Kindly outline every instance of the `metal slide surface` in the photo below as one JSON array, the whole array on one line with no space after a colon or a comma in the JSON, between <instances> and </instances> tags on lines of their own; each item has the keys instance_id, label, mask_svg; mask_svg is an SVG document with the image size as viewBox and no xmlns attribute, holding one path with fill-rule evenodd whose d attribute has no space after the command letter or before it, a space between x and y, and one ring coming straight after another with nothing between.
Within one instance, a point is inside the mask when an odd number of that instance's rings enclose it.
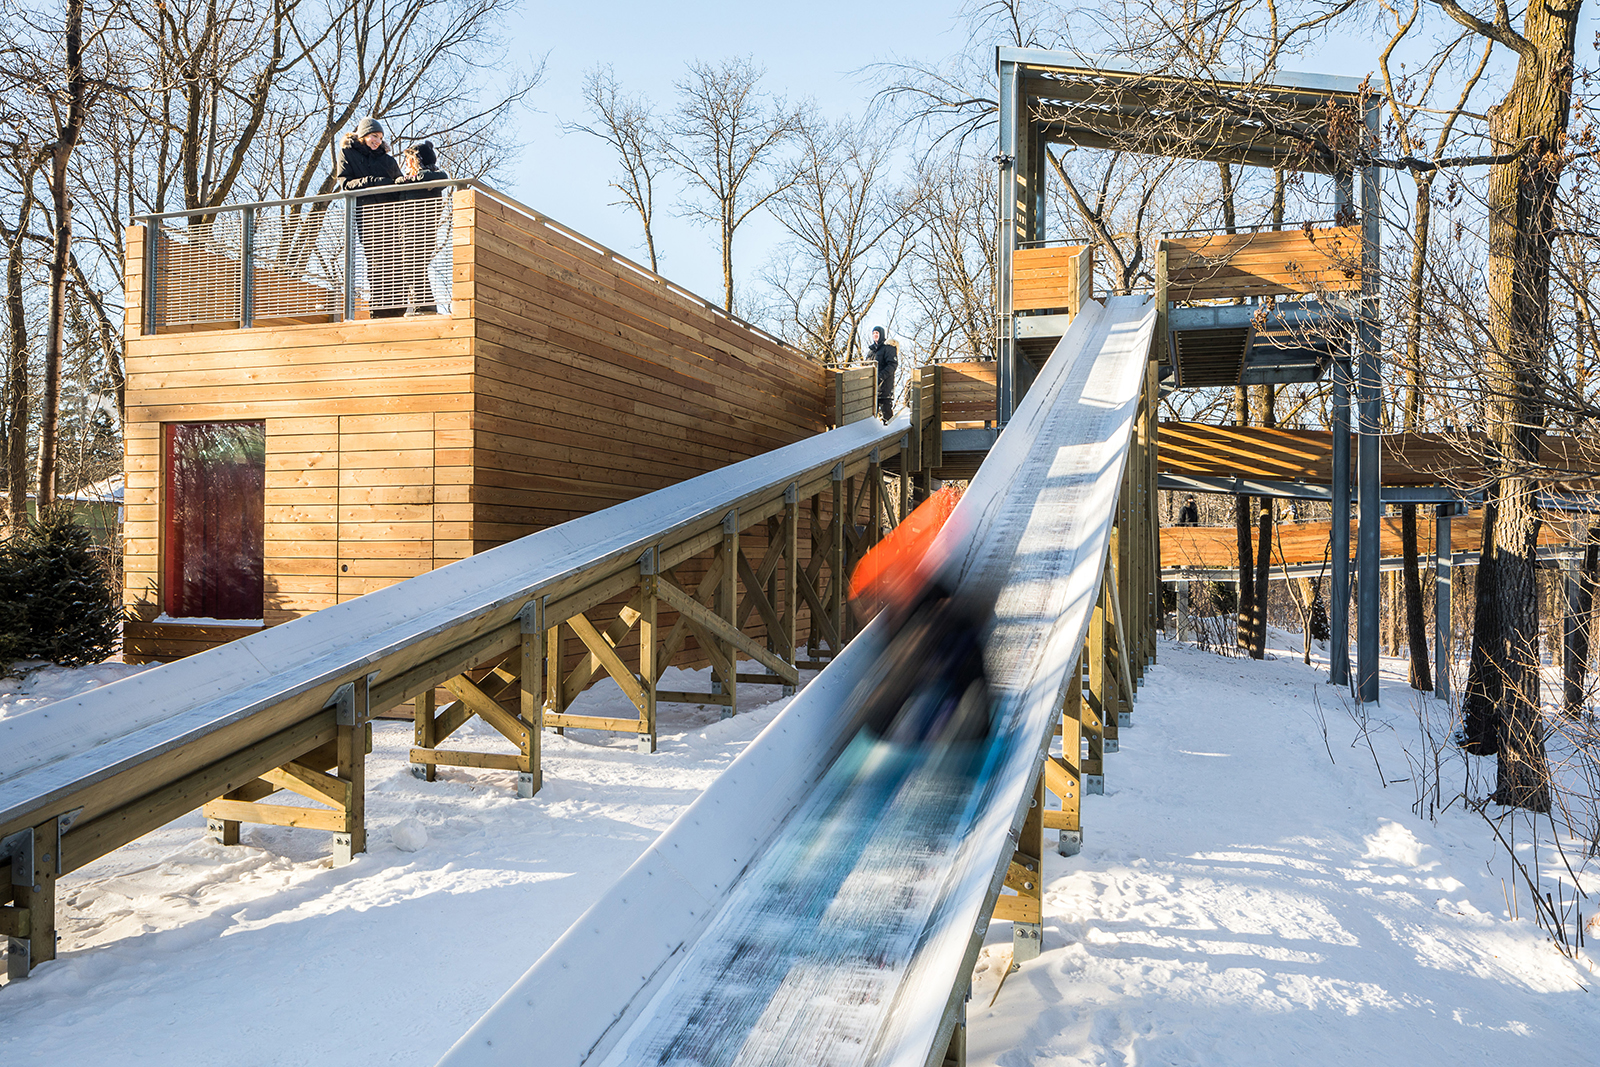
<instances>
[{"instance_id":1,"label":"metal slide surface","mask_svg":"<svg viewBox=\"0 0 1600 1067\"><path fill-rule=\"evenodd\" d=\"M1153 336L1154 309L1141 297L1091 305L1074 321L966 493L946 533L966 587L994 592L997 615L988 666L1001 703L994 737L977 753L912 753L859 739L849 697L884 645L880 627L869 626L444 1057L443 1065L825 1065L937 1063L943 1052L954 997L960 997L1013 848L1100 585L1118 489Z\"/></svg>"}]
</instances>

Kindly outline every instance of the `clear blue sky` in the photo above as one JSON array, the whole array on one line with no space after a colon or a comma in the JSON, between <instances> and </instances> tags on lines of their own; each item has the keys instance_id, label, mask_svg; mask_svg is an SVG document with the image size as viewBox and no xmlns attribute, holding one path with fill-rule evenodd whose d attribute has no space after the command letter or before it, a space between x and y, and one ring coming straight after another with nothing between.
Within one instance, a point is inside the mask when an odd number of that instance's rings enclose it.
<instances>
[{"instance_id":1,"label":"clear blue sky","mask_svg":"<svg viewBox=\"0 0 1600 1067\"><path fill-rule=\"evenodd\" d=\"M683 76L687 62L749 55L768 70L766 87L792 99L813 98L825 115L861 114L874 89L866 77L851 72L888 53L935 60L960 48L955 0L879 0L869 3L821 0L805 4L729 3L591 2L525 5L514 33L513 50L549 55L544 79L531 96L522 156L506 192L622 254L645 260L641 228L631 209L607 206L618 196L607 184L616 170L609 148L587 135L563 133L561 122L586 120L579 93L584 73L598 63L610 63L625 90L648 93L663 113L673 105L673 83ZM722 297L716 234L672 217L678 191L671 186L658 193L657 249L664 275L716 302ZM748 279L779 238L776 226L757 215L736 238L735 272Z\"/></svg>"},{"instance_id":2,"label":"clear blue sky","mask_svg":"<svg viewBox=\"0 0 1600 1067\"><path fill-rule=\"evenodd\" d=\"M960 0L814 0L806 5L753 2L646 3L635 0L549 4L529 1L514 19L511 30L513 54L549 55L544 79L531 96L520 138L524 147L506 192L620 253L645 260L640 227L630 209L608 206L617 194L607 186L616 168L608 148L587 135L562 133L561 122L585 120L579 89L585 72L598 63L611 63L624 89L649 94L663 113L673 105L673 86L689 61L749 55L767 69L766 87L791 99L812 98L827 116L862 113L876 86L859 68L891 55L911 60L938 61L968 45L958 16ZM663 274L709 299L721 300L721 281L715 235L672 216L678 192L671 186L658 192L657 246ZM1319 53L1288 64L1297 69L1360 77L1375 69L1381 33L1327 42ZM751 292L750 280L781 238L776 225L757 214L739 234L734 252L741 293ZM1589 12L1580 31L1580 49L1592 63L1595 13Z\"/></svg>"}]
</instances>

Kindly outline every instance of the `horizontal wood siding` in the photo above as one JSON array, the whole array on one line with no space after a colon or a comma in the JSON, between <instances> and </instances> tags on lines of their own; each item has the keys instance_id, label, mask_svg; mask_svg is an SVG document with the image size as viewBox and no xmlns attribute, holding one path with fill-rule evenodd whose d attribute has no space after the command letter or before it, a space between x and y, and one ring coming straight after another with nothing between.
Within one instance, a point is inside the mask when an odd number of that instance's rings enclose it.
<instances>
[{"instance_id":1,"label":"horizontal wood siding","mask_svg":"<svg viewBox=\"0 0 1600 1067\"><path fill-rule=\"evenodd\" d=\"M1237 532L1235 527L1192 527L1168 526L1161 529L1161 562L1162 568L1237 569ZM1274 549L1271 557L1272 577L1282 578L1278 568L1303 564L1323 564L1329 557L1331 521L1279 522L1274 525ZM1452 518L1451 546L1455 553L1479 551L1482 538L1482 515ZM1380 526L1380 556L1393 558L1401 555L1401 517L1384 516ZM1417 522L1418 553L1425 558L1435 551L1436 525L1429 516ZM1547 523L1541 526L1538 543L1547 548L1570 543L1566 531ZM1351 544L1355 543L1359 522L1352 516L1350 530Z\"/></svg>"},{"instance_id":2,"label":"horizontal wood siding","mask_svg":"<svg viewBox=\"0 0 1600 1067\"><path fill-rule=\"evenodd\" d=\"M1166 300L1171 302L1225 299L1239 297L1358 291L1361 286L1362 241L1359 226L1320 229L1272 231L1238 234L1220 234L1162 241L1160 248L1166 255Z\"/></svg>"},{"instance_id":3,"label":"horizontal wood siding","mask_svg":"<svg viewBox=\"0 0 1600 1067\"><path fill-rule=\"evenodd\" d=\"M996 417L997 388L996 384L997 364L992 361L937 364L937 369L941 379L942 401L941 420L947 426L968 426L994 422Z\"/></svg>"},{"instance_id":4,"label":"horizontal wood siding","mask_svg":"<svg viewBox=\"0 0 1600 1067\"><path fill-rule=\"evenodd\" d=\"M476 325L473 465L476 472L473 525L477 551L810 436L827 428L832 405L821 364L672 287L668 283L543 218L477 189L458 196L457 211L470 225L466 244L456 247L457 280L470 285Z\"/></svg>"},{"instance_id":5,"label":"horizontal wood siding","mask_svg":"<svg viewBox=\"0 0 1600 1067\"><path fill-rule=\"evenodd\" d=\"M1013 308L1018 311L1039 310L1076 313L1092 289L1092 245L1019 249L1013 252Z\"/></svg>"}]
</instances>

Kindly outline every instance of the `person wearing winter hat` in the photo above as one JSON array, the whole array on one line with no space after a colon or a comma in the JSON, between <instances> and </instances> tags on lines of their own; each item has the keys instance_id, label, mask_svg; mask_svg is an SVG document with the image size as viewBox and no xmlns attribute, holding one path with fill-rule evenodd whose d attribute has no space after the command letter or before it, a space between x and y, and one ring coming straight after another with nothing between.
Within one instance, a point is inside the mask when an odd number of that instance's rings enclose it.
<instances>
[{"instance_id":1,"label":"person wearing winter hat","mask_svg":"<svg viewBox=\"0 0 1600 1067\"><path fill-rule=\"evenodd\" d=\"M419 314L434 314L437 310L428 268L439 247L438 230L447 188L411 190L405 193L403 263L404 301ZM437 166L437 157L431 140L407 148L402 154L400 185L448 180L448 174Z\"/></svg>"},{"instance_id":2,"label":"person wearing winter hat","mask_svg":"<svg viewBox=\"0 0 1600 1067\"><path fill-rule=\"evenodd\" d=\"M897 367L897 347L889 343L885 329L881 326L872 328L866 354L877 364L878 406L882 420L885 424L893 418L893 393Z\"/></svg>"},{"instance_id":3,"label":"person wearing winter hat","mask_svg":"<svg viewBox=\"0 0 1600 1067\"><path fill-rule=\"evenodd\" d=\"M387 204L395 198L391 195L362 196L352 206L357 212L357 230L366 258L370 313L373 318L400 316L406 310L397 259L399 230L395 223L395 208ZM347 190L364 190L390 186L401 176L400 168L386 145L384 128L374 116L360 119L354 131L343 136L334 174L336 188Z\"/></svg>"}]
</instances>

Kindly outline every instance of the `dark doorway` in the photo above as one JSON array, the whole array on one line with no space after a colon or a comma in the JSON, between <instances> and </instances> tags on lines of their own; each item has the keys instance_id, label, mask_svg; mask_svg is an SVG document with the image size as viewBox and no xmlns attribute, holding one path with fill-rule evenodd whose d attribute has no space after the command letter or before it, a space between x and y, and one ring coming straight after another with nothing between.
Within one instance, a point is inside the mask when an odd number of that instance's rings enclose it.
<instances>
[{"instance_id":1,"label":"dark doorway","mask_svg":"<svg viewBox=\"0 0 1600 1067\"><path fill-rule=\"evenodd\" d=\"M169 617L229 620L258 620L263 617L264 423L260 422L167 423L164 427L164 608Z\"/></svg>"}]
</instances>

